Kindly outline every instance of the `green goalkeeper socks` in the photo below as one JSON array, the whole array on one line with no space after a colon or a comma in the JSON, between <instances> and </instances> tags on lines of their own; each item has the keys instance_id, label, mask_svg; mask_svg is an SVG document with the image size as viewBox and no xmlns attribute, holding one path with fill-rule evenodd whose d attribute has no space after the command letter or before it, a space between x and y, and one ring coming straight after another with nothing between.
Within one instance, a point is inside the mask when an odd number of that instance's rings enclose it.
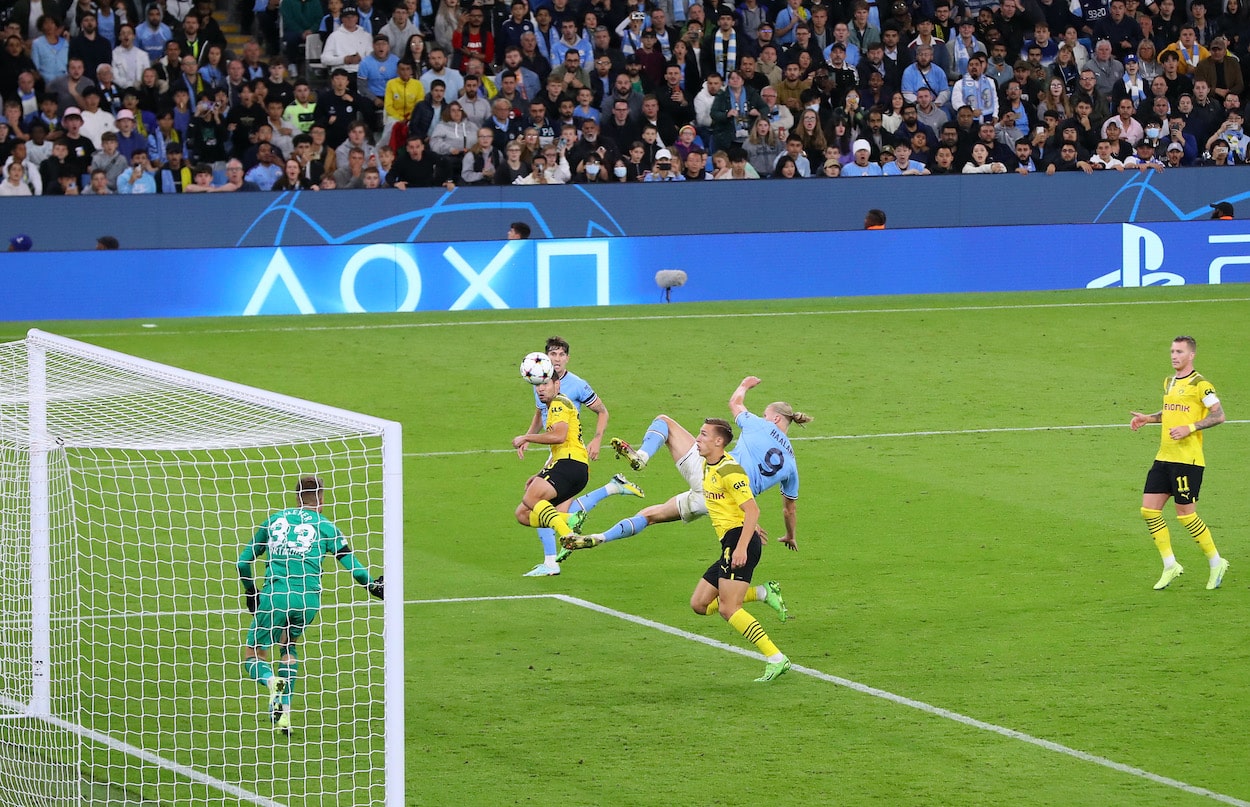
<instances>
[{"instance_id":1,"label":"green goalkeeper socks","mask_svg":"<svg viewBox=\"0 0 1250 807\"><path fill-rule=\"evenodd\" d=\"M248 676L259 683L262 688L268 687L268 683L273 674L271 666L267 661L255 657L251 657L244 660L244 667Z\"/></svg>"},{"instance_id":2,"label":"green goalkeeper socks","mask_svg":"<svg viewBox=\"0 0 1250 807\"><path fill-rule=\"evenodd\" d=\"M278 666L278 675L287 682L286 688L282 698L282 704L289 706L291 703L291 697L295 689L296 680L298 676L299 661L297 657L290 660L282 660Z\"/></svg>"}]
</instances>

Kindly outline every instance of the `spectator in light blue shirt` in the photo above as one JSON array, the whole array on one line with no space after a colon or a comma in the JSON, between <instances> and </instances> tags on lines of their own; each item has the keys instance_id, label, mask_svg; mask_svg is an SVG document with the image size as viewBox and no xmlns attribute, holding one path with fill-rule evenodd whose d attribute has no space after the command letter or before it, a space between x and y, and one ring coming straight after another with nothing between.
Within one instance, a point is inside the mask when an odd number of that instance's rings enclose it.
<instances>
[{"instance_id":1,"label":"spectator in light blue shirt","mask_svg":"<svg viewBox=\"0 0 1250 807\"><path fill-rule=\"evenodd\" d=\"M39 18L37 26L43 35L32 42L31 58L45 82L49 82L58 77L66 74L69 51L69 43L57 18L51 15L45 14Z\"/></svg>"},{"instance_id":2,"label":"spectator in light blue shirt","mask_svg":"<svg viewBox=\"0 0 1250 807\"><path fill-rule=\"evenodd\" d=\"M901 142L894 146L894 159L882 166L882 176L913 176L926 175L930 173L923 163L909 159L912 152L911 145L906 142Z\"/></svg>"},{"instance_id":3,"label":"spectator in light blue shirt","mask_svg":"<svg viewBox=\"0 0 1250 807\"><path fill-rule=\"evenodd\" d=\"M777 13L774 25L775 42L779 45L788 46L794 43L795 39L794 29L798 24L810 21L811 16L809 11L800 4L799 0L787 0L787 5Z\"/></svg>"},{"instance_id":4,"label":"spectator in light blue shirt","mask_svg":"<svg viewBox=\"0 0 1250 807\"><path fill-rule=\"evenodd\" d=\"M946 72L933 63L933 48L927 45L917 46L915 57L916 61L904 70L901 82L901 89L906 101L915 103L917 90L925 86L934 93L936 106L944 107L951 98Z\"/></svg>"},{"instance_id":5,"label":"spectator in light blue shirt","mask_svg":"<svg viewBox=\"0 0 1250 807\"><path fill-rule=\"evenodd\" d=\"M867 140L859 139L853 143L852 148L854 160L843 167L842 177L882 176L881 166L871 161L871 146Z\"/></svg>"},{"instance_id":6,"label":"spectator in light blue shirt","mask_svg":"<svg viewBox=\"0 0 1250 807\"><path fill-rule=\"evenodd\" d=\"M832 26L832 40L821 53L827 63L832 51L832 46L835 42L843 45L846 49L845 60L846 64L858 69L861 59L861 52L858 46L851 42L848 23L838 22ZM864 69L860 71L861 77L865 77L869 71L877 68L866 64Z\"/></svg>"},{"instance_id":7,"label":"spectator in light blue shirt","mask_svg":"<svg viewBox=\"0 0 1250 807\"><path fill-rule=\"evenodd\" d=\"M256 184L263 191L270 191L282 174L281 160L274 152L271 144L261 142L258 147L257 152L258 163L246 173L245 179Z\"/></svg>"},{"instance_id":8,"label":"spectator in light blue shirt","mask_svg":"<svg viewBox=\"0 0 1250 807\"><path fill-rule=\"evenodd\" d=\"M170 28L162 22L162 11L159 5L152 3L147 8L147 20L142 24L137 26L135 32L135 45L147 53L153 64L160 60L165 54L165 43L174 39L173 34Z\"/></svg>"},{"instance_id":9,"label":"spectator in light blue shirt","mask_svg":"<svg viewBox=\"0 0 1250 807\"><path fill-rule=\"evenodd\" d=\"M117 17L110 3L106 1L98 3L95 10L97 22L97 35L108 43L111 49L117 45Z\"/></svg>"},{"instance_id":10,"label":"spectator in light blue shirt","mask_svg":"<svg viewBox=\"0 0 1250 807\"><path fill-rule=\"evenodd\" d=\"M373 38L373 51L361 60L357 75L357 92L379 109L383 108L387 82L397 76L398 57L390 51L390 42L384 34L376 34Z\"/></svg>"},{"instance_id":11,"label":"spectator in light blue shirt","mask_svg":"<svg viewBox=\"0 0 1250 807\"><path fill-rule=\"evenodd\" d=\"M580 68L589 72L594 60L593 46L585 38L578 35L578 23L572 19L566 19L561 22L561 37L552 44L550 62L554 65L562 64L566 53L571 50L575 50L580 56Z\"/></svg>"},{"instance_id":12,"label":"spectator in light blue shirt","mask_svg":"<svg viewBox=\"0 0 1250 807\"><path fill-rule=\"evenodd\" d=\"M124 195L155 194L157 190L154 170L150 162L146 151L138 151L133 154L131 161L132 168L121 173L117 180L117 192Z\"/></svg>"}]
</instances>

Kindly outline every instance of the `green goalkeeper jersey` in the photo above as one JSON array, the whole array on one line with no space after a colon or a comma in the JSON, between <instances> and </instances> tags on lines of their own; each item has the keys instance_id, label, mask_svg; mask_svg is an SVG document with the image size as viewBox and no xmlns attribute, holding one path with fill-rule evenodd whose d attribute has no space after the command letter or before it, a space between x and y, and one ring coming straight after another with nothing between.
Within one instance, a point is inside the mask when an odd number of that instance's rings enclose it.
<instances>
[{"instance_id":1,"label":"green goalkeeper jersey","mask_svg":"<svg viewBox=\"0 0 1250 807\"><path fill-rule=\"evenodd\" d=\"M314 510L298 508L288 508L273 514L257 529L251 541L243 549L238 562L241 571L246 567L250 579L250 566L253 561L267 555L268 559L264 587L268 591L317 593L321 591L322 562L326 554L335 555L344 566L355 572L353 558L346 538L333 523ZM361 568L366 584L369 579L368 573Z\"/></svg>"}]
</instances>

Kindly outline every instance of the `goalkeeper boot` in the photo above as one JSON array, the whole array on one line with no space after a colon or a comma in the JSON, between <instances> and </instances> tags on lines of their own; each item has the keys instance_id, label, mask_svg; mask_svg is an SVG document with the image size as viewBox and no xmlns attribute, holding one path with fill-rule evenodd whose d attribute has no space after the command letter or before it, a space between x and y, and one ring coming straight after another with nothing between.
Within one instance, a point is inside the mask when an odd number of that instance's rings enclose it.
<instances>
[{"instance_id":1,"label":"goalkeeper boot","mask_svg":"<svg viewBox=\"0 0 1250 807\"><path fill-rule=\"evenodd\" d=\"M549 566L544 562L538 564L528 572L524 573L522 577L532 577L555 576L561 573L559 565Z\"/></svg>"},{"instance_id":2,"label":"goalkeeper boot","mask_svg":"<svg viewBox=\"0 0 1250 807\"><path fill-rule=\"evenodd\" d=\"M1161 576L1154 586L1154 590L1162 590L1166 588L1175 580L1183 574L1183 567L1178 563L1170 567L1165 568Z\"/></svg>"},{"instance_id":3,"label":"goalkeeper boot","mask_svg":"<svg viewBox=\"0 0 1250 807\"><path fill-rule=\"evenodd\" d=\"M579 549L594 548L604 543L604 538L602 534L593 534L585 535L571 534L561 539L561 544L566 551L570 551Z\"/></svg>"},{"instance_id":4,"label":"goalkeeper boot","mask_svg":"<svg viewBox=\"0 0 1250 807\"><path fill-rule=\"evenodd\" d=\"M642 470L646 464L646 460L631 447L629 443L619 438L611 438L610 443L618 458L623 457L628 459L633 470Z\"/></svg>"},{"instance_id":5,"label":"goalkeeper boot","mask_svg":"<svg viewBox=\"0 0 1250 807\"><path fill-rule=\"evenodd\" d=\"M269 703L269 710L271 714L271 718L274 723L278 723L285 713L286 709L281 699L287 690L287 681L282 677L275 675L268 680L268 690L270 694Z\"/></svg>"},{"instance_id":6,"label":"goalkeeper boot","mask_svg":"<svg viewBox=\"0 0 1250 807\"><path fill-rule=\"evenodd\" d=\"M291 720L291 712L289 707L283 707L282 716L277 720L275 725L277 730L281 732L285 736L290 736L292 731Z\"/></svg>"},{"instance_id":7,"label":"goalkeeper boot","mask_svg":"<svg viewBox=\"0 0 1250 807\"><path fill-rule=\"evenodd\" d=\"M779 615L782 622L786 621L788 617L788 612L781 594L781 586L775 581L768 581L765 586L767 592L765 601L767 605L775 610Z\"/></svg>"},{"instance_id":8,"label":"goalkeeper boot","mask_svg":"<svg viewBox=\"0 0 1250 807\"><path fill-rule=\"evenodd\" d=\"M777 662L770 662L766 664L766 668L763 675L755 680L757 682L769 682L779 677L791 669L792 665L788 657L783 656L781 661Z\"/></svg>"},{"instance_id":9,"label":"goalkeeper boot","mask_svg":"<svg viewBox=\"0 0 1250 807\"><path fill-rule=\"evenodd\" d=\"M1211 590L1218 589L1221 585L1223 576L1229 568L1230 564L1228 560L1221 558L1217 565L1210 568L1209 578L1206 586L1206 590Z\"/></svg>"},{"instance_id":10,"label":"goalkeeper boot","mask_svg":"<svg viewBox=\"0 0 1250 807\"><path fill-rule=\"evenodd\" d=\"M613 476L611 481L617 486L616 494L621 495L628 495L643 498L645 497L643 490L637 485L628 480L624 475L618 473Z\"/></svg>"}]
</instances>

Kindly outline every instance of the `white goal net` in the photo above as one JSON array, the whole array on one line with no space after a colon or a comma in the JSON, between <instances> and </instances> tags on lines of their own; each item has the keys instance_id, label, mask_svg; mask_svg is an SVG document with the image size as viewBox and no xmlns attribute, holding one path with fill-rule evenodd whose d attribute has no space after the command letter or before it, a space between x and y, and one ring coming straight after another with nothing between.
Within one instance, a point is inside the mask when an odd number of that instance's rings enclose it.
<instances>
[{"instance_id":1,"label":"white goal net","mask_svg":"<svg viewBox=\"0 0 1250 807\"><path fill-rule=\"evenodd\" d=\"M181 370L34 330L22 342L0 344L0 807L77 807L84 805L400 806L403 802L402 460L399 425ZM325 485L323 516L337 526L373 579L385 573L385 602L376 601L330 553L322 559L320 607L296 647L299 662L279 671L289 683L289 733L275 727L268 690L245 672L242 655L252 617L245 609L237 563L241 551L268 516L298 503L292 490L304 475L317 475ZM258 586L264 584L266 554L253 565Z\"/></svg>"}]
</instances>

